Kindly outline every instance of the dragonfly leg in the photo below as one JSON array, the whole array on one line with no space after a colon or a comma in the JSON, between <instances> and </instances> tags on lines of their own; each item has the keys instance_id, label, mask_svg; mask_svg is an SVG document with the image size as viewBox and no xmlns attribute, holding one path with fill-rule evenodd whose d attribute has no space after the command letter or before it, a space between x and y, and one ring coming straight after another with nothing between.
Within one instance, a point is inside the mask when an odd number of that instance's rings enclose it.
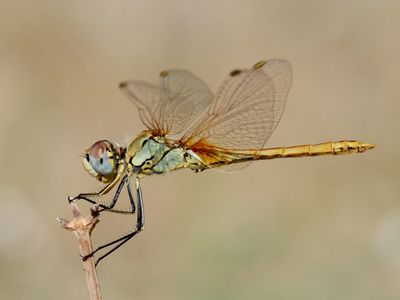
<instances>
[{"instance_id":1,"label":"dragonfly leg","mask_svg":"<svg viewBox=\"0 0 400 300\"><path fill-rule=\"evenodd\" d=\"M96 249L91 253L81 258L85 260L92 256L99 251L108 247L114 245L114 247L103 255L98 258L96 262L96 267L99 262L119 248L142 230L144 226L144 213L142 195L139 179L136 177L136 184L135 184L137 200L137 217L136 226L134 231L122 237L101 246ZM130 198L131 200L130 184L128 180L128 194L130 194ZM132 210L134 208L133 196L132 198Z\"/></svg>"},{"instance_id":2,"label":"dragonfly leg","mask_svg":"<svg viewBox=\"0 0 400 300\"><path fill-rule=\"evenodd\" d=\"M127 189L130 202L132 211L132 213L135 213L136 209L133 195L132 194L130 182L128 179L127 185Z\"/></svg>"},{"instance_id":3,"label":"dragonfly leg","mask_svg":"<svg viewBox=\"0 0 400 300\"><path fill-rule=\"evenodd\" d=\"M133 196L131 190L128 175L125 175L122 179L110 204L111 205L102 205L101 208L102 208L99 212L103 211L107 211L115 213L124 214L134 214L136 209ZM117 202L121 193L122 189L125 184L127 184L127 188L129 199L131 206L131 210L125 211L127 210L119 210L113 209Z\"/></svg>"},{"instance_id":4,"label":"dragonfly leg","mask_svg":"<svg viewBox=\"0 0 400 300\"><path fill-rule=\"evenodd\" d=\"M99 204L94 200L90 199L90 197L97 197L102 196L106 194L120 181L123 169L115 178L114 180L109 183L102 189L98 192L94 193L81 193L74 197L72 197L68 196L68 199L69 203L76 200L84 200L92 204ZM100 204L98 205L102 208L106 208L108 207L102 204ZM124 178L126 177L125 175ZM123 179L122 182L124 181Z\"/></svg>"},{"instance_id":5,"label":"dragonfly leg","mask_svg":"<svg viewBox=\"0 0 400 300\"><path fill-rule=\"evenodd\" d=\"M112 211L113 207L116 205L117 201L118 200L121 193L122 189L126 183L128 179L128 177L126 174L121 180L120 184L119 184L111 202L109 205L102 205L101 208L100 212L105 210Z\"/></svg>"}]
</instances>

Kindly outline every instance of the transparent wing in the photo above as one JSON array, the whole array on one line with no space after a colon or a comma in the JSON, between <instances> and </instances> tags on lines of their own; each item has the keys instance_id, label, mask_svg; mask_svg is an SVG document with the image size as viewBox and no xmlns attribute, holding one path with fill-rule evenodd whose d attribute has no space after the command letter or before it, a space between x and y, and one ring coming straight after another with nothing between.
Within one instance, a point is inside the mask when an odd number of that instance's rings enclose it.
<instances>
[{"instance_id":1,"label":"transparent wing","mask_svg":"<svg viewBox=\"0 0 400 300\"><path fill-rule=\"evenodd\" d=\"M211 102L213 97L207 85L201 80L189 72L182 70L167 70L160 73L160 86L140 81L125 81L120 84L120 88L137 107L139 112L140 117L145 126L155 134L159 135L176 134L180 134Z\"/></svg>"},{"instance_id":2,"label":"transparent wing","mask_svg":"<svg viewBox=\"0 0 400 300\"><path fill-rule=\"evenodd\" d=\"M225 149L252 149L261 150L279 122L285 107L286 98L290 88L292 79L292 70L289 61L278 59L267 60L255 64L252 69L236 70L232 71L219 88L205 118L194 127L185 138L185 143L195 149L197 140L201 139L208 144ZM243 168L246 164L241 163L227 166L227 171L233 171Z\"/></svg>"},{"instance_id":3,"label":"transparent wing","mask_svg":"<svg viewBox=\"0 0 400 300\"><path fill-rule=\"evenodd\" d=\"M156 112L159 105L162 99L162 92L159 87L149 83L140 81L126 81L120 83L120 87L124 94L128 95L128 99L136 105L142 122L149 130L156 131L161 131L161 124L158 119Z\"/></svg>"}]
</instances>

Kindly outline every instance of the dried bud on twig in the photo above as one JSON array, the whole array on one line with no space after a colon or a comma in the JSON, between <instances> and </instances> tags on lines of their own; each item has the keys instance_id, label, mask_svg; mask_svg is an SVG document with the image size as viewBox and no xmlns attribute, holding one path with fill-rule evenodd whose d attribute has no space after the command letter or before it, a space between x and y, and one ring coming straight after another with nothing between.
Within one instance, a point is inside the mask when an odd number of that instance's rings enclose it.
<instances>
[{"instance_id":1,"label":"dried bud on twig","mask_svg":"<svg viewBox=\"0 0 400 300\"><path fill-rule=\"evenodd\" d=\"M62 227L67 230L73 231L79 242L80 254L82 257L88 255L93 251L91 241L91 233L95 227L98 222L99 215L97 206L91 208L91 214L88 216L82 216L80 212L76 203L72 202L70 205L72 210L73 218L71 221L58 217L57 220ZM102 299L100 289L99 283L95 266L95 262L93 257L89 257L87 260L83 261L83 268L85 272L87 284L91 300L98 300Z\"/></svg>"}]
</instances>

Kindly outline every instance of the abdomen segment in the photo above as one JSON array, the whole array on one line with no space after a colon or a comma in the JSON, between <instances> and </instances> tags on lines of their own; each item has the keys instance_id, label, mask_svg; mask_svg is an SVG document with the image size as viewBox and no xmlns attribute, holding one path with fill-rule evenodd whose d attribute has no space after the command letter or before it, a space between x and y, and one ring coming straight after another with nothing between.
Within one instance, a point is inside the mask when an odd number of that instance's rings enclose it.
<instances>
[{"instance_id":1,"label":"abdomen segment","mask_svg":"<svg viewBox=\"0 0 400 300\"><path fill-rule=\"evenodd\" d=\"M200 147L191 149L201 158L206 168L212 168L230 164L249 161L282 158L314 156L359 153L360 153L375 147L375 145L358 141L348 140L333 142L333 141L316 144L312 144L286 147L279 147L259 150L247 149L243 150L219 148L204 144Z\"/></svg>"},{"instance_id":2,"label":"abdomen segment","mask_svg":"<svg viewBox=\"0 0 400 300\"><path fill-rule=\"evenodd\" d=\"M259 159L268 159L281 158L294 157L313 156L330 155L343 154L360 153L375 147L375 145L359 141L347 140L342 141L332 142L327 142L316 144L303 145L297 146L285 147L281 147L266 149L262 149L259 153Z\"/></svg>"}]
</instances>

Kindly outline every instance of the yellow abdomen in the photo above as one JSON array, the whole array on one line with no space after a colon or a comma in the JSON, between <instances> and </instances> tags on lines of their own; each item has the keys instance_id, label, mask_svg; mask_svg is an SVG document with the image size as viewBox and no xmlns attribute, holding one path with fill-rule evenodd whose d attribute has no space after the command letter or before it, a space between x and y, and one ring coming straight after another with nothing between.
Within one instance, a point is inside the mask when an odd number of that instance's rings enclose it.
<instances>
[{"instance_id":1,"label":"yellow abdomen","mask_svg":"<svg viewBox=\"0 0 400 300\"><path fill-rule=\"evenodd\" d=\"M375 147L375 145L362 142L358 141L348 140L332 142L327 142L316 144L302 145L298 146L284 147L278 147L274 148L264 149L259 152L259 159L266 159L281 158L292 157L315 156L328 155L343 154L360 153Z\"/></svg>"}]
</instances>

